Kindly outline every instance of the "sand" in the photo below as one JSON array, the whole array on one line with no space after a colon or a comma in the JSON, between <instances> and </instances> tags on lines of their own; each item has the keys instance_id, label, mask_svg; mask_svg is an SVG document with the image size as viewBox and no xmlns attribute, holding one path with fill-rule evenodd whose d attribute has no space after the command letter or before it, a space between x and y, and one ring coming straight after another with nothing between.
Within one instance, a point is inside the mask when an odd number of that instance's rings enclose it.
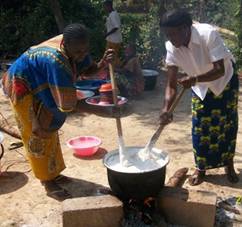
<instances>
[{"instance_id":1,"label":"sand","mask_svg":"<svg viewBox=\"0 0 242 227\"><path fill-rule=\"evenodd\" d=\"M75 197L95 195L100 187L108 186L108 182L106 172L106 168L103 166L102 159L106 152L114 150L118 147L117 133L114 119L100 117L94 114L82 113L79 111L70 115L60 131L60 139L66 166L63 174L72 178L73 182L68 184L62 185ZM6 150L4 157L1 161L3 171L8 171L0 176L0 226L51 227L58 227L62 226L61 215L62 207L60 202L46 196L44 189L36 178L34 178L27 161L24 156L24 150L21 148L16 150L8 151L9 144L18 140L5 135L5 139L3 143ZM175 112L174 117L174 122L167 126L162 133L156 145L157 148L164 150L169 153L170 161L167 167L167 173L166 182L169 178L178 169L184 167L190 168L189 174L193 173L194 169L193 155L191 141L191 130L190 93L188 90L182 99ZM158 116L162 102L163 84L163 77L161 77L161 85L159 81L155 90L151 91L146 91L140 99L129 101L128 106L131 113L122 119L123 135L126 146L144 146L157 128ZM232 184L227 181L223 168L208 171L208 175L205 182L198 186L190 187L186 180L184 187L189 188L212 191L223 197L231 195L236 196L242 194L242 152L240 148L242 144L241 125L239 129L235 162L236 171L240 174L241 181L237 184ZM102 139L102 145L96 155L90 158L76 158L65 143L68 139L80 135L91 135L96 136ZM8 120L11 124L16 125L8 101L0 93L0 111ZM239 111L241 112L242 105L240 94ZM240 117L240 126L242 118Z\"/></svg>"}]
</instances>

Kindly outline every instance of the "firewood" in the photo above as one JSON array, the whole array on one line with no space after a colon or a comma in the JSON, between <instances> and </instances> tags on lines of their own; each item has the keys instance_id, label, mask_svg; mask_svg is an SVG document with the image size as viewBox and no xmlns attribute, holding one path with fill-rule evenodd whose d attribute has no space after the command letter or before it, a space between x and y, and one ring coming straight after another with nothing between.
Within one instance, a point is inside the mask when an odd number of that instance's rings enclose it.
<instances>
[{"instance_id":1,"label":"firewood","mask_svg":"<svg viewBox=\"0 0 242 227\"><path fill-rule=\"evenodd\" d=\"M17 131L18 130L13 127L12 126L0 111L0 131L1 131L13 137L21 140L21 136L20 135Z\"/></svg>"},{"instance_id":2,"label":"firewood","mask_svg":"<svg viewBox=\"0 0 242 227\"><path fill-rule=\"evenodd\" d=\"M21 140L21 137L19 133L18 132L14 132L13 130L8 129L5 127L0 126L0 131L1 131L13 137Z\"/></svg>"},{"instance_id":3,"label":"firewood","mask_svg":"<svg viewBox=\"0 0 242 227\"><path fill-rule=\"evenodd\" d=\"M188 168L182 168L178 170L177 170L172 177L171 177L166 185L166 186L175 187L181 187L183 184L186 178L186 175L188 171Z\"/></svg>"}]
</instances>

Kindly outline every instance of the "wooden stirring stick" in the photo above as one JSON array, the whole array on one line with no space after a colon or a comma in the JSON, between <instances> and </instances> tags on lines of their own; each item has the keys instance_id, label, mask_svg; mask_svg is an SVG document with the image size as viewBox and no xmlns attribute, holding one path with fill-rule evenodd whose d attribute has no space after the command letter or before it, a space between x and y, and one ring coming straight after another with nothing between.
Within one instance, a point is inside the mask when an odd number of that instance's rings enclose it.
<instances>
[{"instance_id":1,"label":"wooden stirring stick","mask_svg":"<svg viewBox=\"0 0 242 227\"><path fill-rule=\"evenodd\" d=\"M146 145L144 149L142 149L143 159L144 160L149 158L150 151L151 151L154 145L158 139L165 126L165 124L161 124L152 136L149 141ZM168 111L168 114L172 114L175 108L179 102L184 93L186 89L186 88L183 87L182 89L173 102L171 106Z\"/></svg>"},{"instance_id":2,"label":"wooden stirring stick","mask_svg":"<svg viewBox=\"0 0 242 227\"><path fill-rule=\"evenodd\" d=\"M127 161L125 158L125 145L124 143L122 129L121 120L119 116L116 116L116 122L117 130L118 134L119 148L120 161L122 166L128 166ZM112 86L113 100L116 108L118 105L117 88L113 66L110 62L109 65L109 69L111 81Z\"/></svg>"}]
</instances>

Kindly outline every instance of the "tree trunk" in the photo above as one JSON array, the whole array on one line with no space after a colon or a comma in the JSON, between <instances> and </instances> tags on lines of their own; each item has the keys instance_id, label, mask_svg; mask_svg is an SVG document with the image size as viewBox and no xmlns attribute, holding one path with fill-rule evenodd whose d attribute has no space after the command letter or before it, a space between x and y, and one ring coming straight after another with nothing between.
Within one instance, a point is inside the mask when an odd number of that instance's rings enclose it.
<instances>
[{"instance_id":1,"label":"tree trunk","mask_svg":"<svg viewBox=\"0 0 242 227\"><path fill-rule=\"evenodd\" d=\"M50 6L51 9L55 17L56 22L60 33L62 33L64 28L65 24L64 18L62 12L59 1L57 0L49 0Z\"/></svg>"}]
</instances>

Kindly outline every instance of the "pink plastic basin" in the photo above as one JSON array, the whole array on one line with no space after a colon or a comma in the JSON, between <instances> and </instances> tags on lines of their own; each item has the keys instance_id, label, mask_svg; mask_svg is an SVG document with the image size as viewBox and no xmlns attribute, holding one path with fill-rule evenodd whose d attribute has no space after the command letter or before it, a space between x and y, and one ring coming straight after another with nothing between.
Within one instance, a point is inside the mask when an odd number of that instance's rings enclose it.
<instances>
[{"instance_id":1,"label":"pink plastic basin","mask_svg":"<svg viewBox=\"0 0 242 227\"><path fill-rule=\"evenodd\" d=\"M67 141L67 145L68 147L73 149L74 150L74 154L78 156L90 156L96 153L98 149L101 144L101 139L97 138L99 137L91 136L80 136L71 139Z\"/></svg>"}]
</instances>

